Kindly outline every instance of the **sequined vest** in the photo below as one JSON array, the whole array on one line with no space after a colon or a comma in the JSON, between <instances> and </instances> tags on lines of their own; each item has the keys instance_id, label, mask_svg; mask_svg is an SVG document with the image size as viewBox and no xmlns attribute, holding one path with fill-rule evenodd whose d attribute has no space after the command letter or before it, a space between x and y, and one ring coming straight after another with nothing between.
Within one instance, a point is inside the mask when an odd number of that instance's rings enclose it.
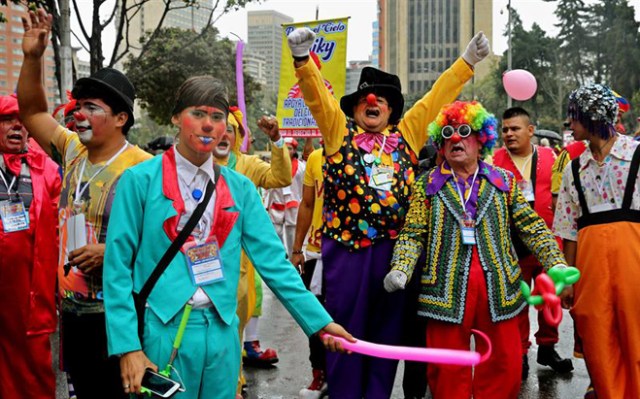
<instances>
[{"instance_id":1,"label":"sequined vest","mask_svg":"<svg viewBox=\"0 0 640 399\"><path fill-rule=\"evenodd\" d=\"M392 187L390 191L376 190L368 185L373 164L365 163L362 152L356 145L354 139L355 131L353 123L349 121L342 145L337 153L327 157L323 166L324 178L324 204L323 208L324 236L338 241L354 250L368 247L378 240L390 238L396 239L403 225L405 216L409 206L410 186L415 179L414 168L417 164L417 158L412 150L395 127L390 130L390 134L397 134L399 137L397 146L391 154L394 170Z\"/></svg>"}]
</instances>

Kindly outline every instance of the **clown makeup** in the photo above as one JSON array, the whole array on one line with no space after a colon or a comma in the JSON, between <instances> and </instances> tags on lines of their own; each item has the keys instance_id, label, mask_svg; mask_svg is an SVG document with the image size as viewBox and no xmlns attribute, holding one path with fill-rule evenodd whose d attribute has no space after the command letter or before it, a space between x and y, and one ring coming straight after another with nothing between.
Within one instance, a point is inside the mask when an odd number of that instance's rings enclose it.
<instances>
[{"instance_id":1,"label":"clown makeup","mask_svg":"<svg viewBox=\"0 0 640 399\"><path fill-rule=\"evenodd\" d=\"M235 145L235 133L234 128L231 124L227 124L226 128L225 133L218 143L213 149L213 155L218 159L226 159L234 147Z\"/></svg>"},{"instance_id":2,"label":"clown makeup","mask_svg":"<svg viewBox=\"0 0 640 399\"><path fill-rule=\"evenodd\" d=\"M110 108L99 99L83 99L78 101L78 108L73 112L73 116L75 123L75 129L81 142L86 145L88 143L93 139L96 128L97 128L98 132L102 131L107 123L107 115L111 113Z\"/></svg>"},{"instance_id":3,"label":"clown makeup","mask_svg":"<svg viewBox=\"0 0 640 399\"><path fill-rule=\"evenodd\" d=\"M186 108L176 115L172 116L172 121L179 129L179 138L178 149L182 155L194 164L199 166L208 159L214 148L216 148L226 135L227 117L225 112L215 107L205 106L194 106Z\"/></svg>"},{"instance_id":4,"label":"clown makeup","mask_svg":"<svg viewBox=\"0 0 640 399\"><path fill-rule=\"evenodd\" d=\"M27 140L27 132L23 125L19 119L18 115L12 114L14 115L4 115L0 116L0 152L7 153L18 153L25 149Z\"/></svg>"},{"instance_id":5,"label":"clown makeup","mask_svg":"<svg viewBox=\"0 0 640 399\"><path fill-rule=\"evenodd\" d=\"M382 132L387 127L392 110L387 100L381 96L377 96L375 102L371 101L366 98L369 96L361 96L354 108L354 119L359 127L369 132Z\"/></svg>"},{"instance_id":6,"label":"clown makeup","mask_svg":"<svg viewBox=\"0 0 640 399\"><path fill-rule=\"evenodd\" d=\"M453 139L448 139L444 141L444 156L450 166L455 169L458 167L468 167L478 162L481 146L476 133L460 139L459 140Z\"/></svg>"}]
</instances>

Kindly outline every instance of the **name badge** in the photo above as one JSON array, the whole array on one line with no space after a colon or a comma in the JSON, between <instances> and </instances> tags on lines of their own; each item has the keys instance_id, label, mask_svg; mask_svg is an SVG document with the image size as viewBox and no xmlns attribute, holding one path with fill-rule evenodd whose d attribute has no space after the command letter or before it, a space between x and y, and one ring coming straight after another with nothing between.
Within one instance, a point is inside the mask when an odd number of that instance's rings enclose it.
<instances>
[{"instance_id":1,"label":"name badge","mask_svg":"<svg viewBox=\"0 0 640 399\"><path fill-rule=\"evenodd\" d=\"M80 213L72 216L66 221L67 227L67 254L74 250L83 247L87 245L87 238L86 219L84 213Z\"/></svg>"},{"instance_id":2,"label":"name badge","mask_svg":"<svg viewBox=\"0 0 640 399\"><path fill-rule=\"evenodd\" d=\"M373 165L371 173L371 177L369 181L369 186L375 189L383 191L390 191L392 186L393 178L394 168L390 166L383 166Z\"/></svg>"},{"instance_id":3,"label":"name badge","mask_svg":"<svg viewBox=\"0 0 640 399\"><path fill-rule=\"evenodd\" d=\"M523 195L527 202L532 202L535 200L535 196L533 188L530 182L524 180L518 183Z\"/></svg>"},{"instance_id":4,"label":"name badge","mask_svg":"<svg viewBox=\"0 0 640 399\"><path fill-rule=\"evenodd\" d=\"M192 278L193 283L198 286L208 285L219 281L224 280L224 276L223 267L220 256L220 252L217 240L214 236L201 245L194 242L186 242L183 247L187 262L189 272Z\"/></svg>"},{"instance_id":5,"label":"name badge","mask_svg":"<svg viewBox=\"0 0 640 399\"><path fill-rule=\"evenodd\" d=\"M29 229L29 217L23 202L20 200L6 200L4 201L0 201L0 216L2 220L4 231L8 233L25 230Z\"/></svg>"},{"instance_id":6,"label":"name badge","mask_svg":"<svg viewBox=\"0 0 640 399\"><path fill-rule=\"evenodd\" d=\"M462 241L464 245L476 245L475 232L475 228L471 227L461 227L462 235Z\"/></svg>"},{"instance_id":7,"label":"name badge","mask_svg":"<svg viewBox=\"0 0 640 399\"><path fill-rule=\"evenodd\" d=\"M608 203L604 203L602 204L594 205L590 210L591 213L597 213L604 212L616 209L614 205L615 204Z\"/></svg>"}]
</instances>

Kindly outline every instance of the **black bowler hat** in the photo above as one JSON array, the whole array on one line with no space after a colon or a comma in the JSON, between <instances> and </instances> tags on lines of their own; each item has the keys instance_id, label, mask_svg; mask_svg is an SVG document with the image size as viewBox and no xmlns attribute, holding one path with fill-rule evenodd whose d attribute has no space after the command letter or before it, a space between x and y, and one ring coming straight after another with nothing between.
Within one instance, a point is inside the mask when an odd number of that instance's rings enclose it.
<instances>
[{"instance_id":1,"label":"black bowler hat","mask_svg":"<svg viewBox=\"0 0 640 399\"><path fill-rule=\"evenodd\" d=\"M357 91L351 94L343 96L340 101L340 105L343 112L349 117L353 118L353 108L361 97L371 93L384 97L388 102L392 110L389 121L392 124L397 124L401 117L404 105L404 99L401 90L401 84L398 76L384 72L378 69L371 67L364 67L361 73Z\"/></svg>"},{"instance_id":2,"label":"black bowler hat","mask_svg":"<svg viewBox=\"0 0 640 399\"><path fill-rule=\"evenodd\" d=\"M123 73L113 68L103 68L91 76L77 80L72 91L72 96L78 100L79 96L85 88L92 87L102 89L112 96L122 101L127 106L127 110L131 117L133 117L133 113L135 94L135 89L133 85Z\"/></svg>"}]
</instances>

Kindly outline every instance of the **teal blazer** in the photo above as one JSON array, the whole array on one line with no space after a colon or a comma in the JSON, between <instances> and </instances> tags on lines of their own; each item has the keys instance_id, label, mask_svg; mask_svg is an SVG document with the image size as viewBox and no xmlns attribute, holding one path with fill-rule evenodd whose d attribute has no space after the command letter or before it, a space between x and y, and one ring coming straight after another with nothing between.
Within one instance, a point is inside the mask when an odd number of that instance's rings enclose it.
<instances>
[{"instance_id":1,"label":"teal blazer","mask_svg":"<svg viewBox=\"0 0 640 399\"><path fill-rule=\"evenodd\" d=\"M132 293L140 291L169 245L177 236L176 226L185 207L178 186L174 148L164 154L134 166L123 173L116 188L107 234L103 273L108 350L110 355L142 349L137 332L137 320ZM247 178L223 166L216 188L213 224L210 235L216 237L220 246L225 279L202 287L213 303L223 322L230 325L236 316L237 290L240 271L240 253L244 250L265 282L287 309L308 336L316 332L333 320L312 293L306 290L299 275L286 257L285 250L272 225L253 183ZM187 267L185 256L181 250L174 258L158 281L148 299L148 307L165 323L174 318L196 291Z\"/></svg>"}]
</instances>

